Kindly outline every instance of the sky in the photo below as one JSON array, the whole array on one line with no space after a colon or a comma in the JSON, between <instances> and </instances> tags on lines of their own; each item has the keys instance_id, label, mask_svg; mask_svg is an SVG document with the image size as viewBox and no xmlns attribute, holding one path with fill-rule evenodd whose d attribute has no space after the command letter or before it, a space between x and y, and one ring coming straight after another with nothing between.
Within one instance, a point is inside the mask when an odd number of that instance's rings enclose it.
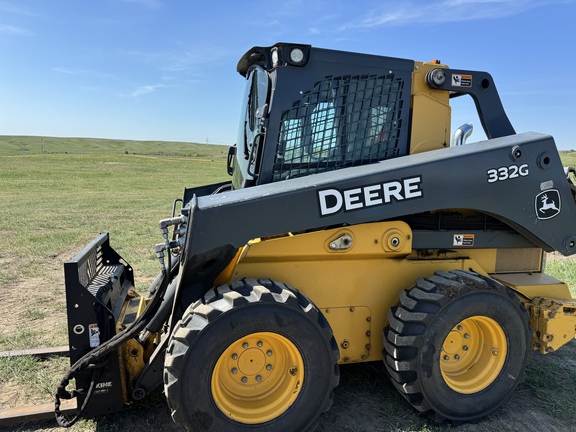
<instances>
[{"instance_id":1,"label":"sky","mask_svg":"<svg viewBox=\"0 0 576 432\"><path fill-rule=\"evenodd\" d=\"M211 1L179 0L0 0L0 135L19 135L177 141L232 145L236 140L245 80L235 71L239 58L253 46L270 46L277 42L303 43L318 47L426 61L438 59L452 68L485 71L492 75L506 111L517 132L534 131L553 135L560 150L576 149L572 122L576 122L576 0L279 0ZM470 141L485 139L471 99L459 98L453 109L454 126L470 121L476 126Z\"/></svg>"}]
</instances>

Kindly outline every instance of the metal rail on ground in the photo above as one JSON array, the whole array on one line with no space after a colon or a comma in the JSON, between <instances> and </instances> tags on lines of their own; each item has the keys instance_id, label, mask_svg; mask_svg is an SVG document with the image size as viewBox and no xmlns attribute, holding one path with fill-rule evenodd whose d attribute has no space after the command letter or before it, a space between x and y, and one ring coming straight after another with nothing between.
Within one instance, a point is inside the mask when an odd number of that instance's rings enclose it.
<instances>
[{"instance_id":1,"label":"metal rail on ground","mask_svg":"<svg viewBox=\"0 0 576 432\"><path fill-rule=\"evenodd\" d=\"M32 421L44 420L54 418L54 403L48 403L46 404L30 405L0 409L0 427L24 423ZM4 351L0 352L0 358L6 358L23 356L27 355L37 357L40 359L45 359L56 356L69 356L69 346L60 346L58 347L38 348L19 350ZM60 408L62 413L67 414L72 414L76 412L77 406L75 400L64 400Z\"/></svg>"}]
</instances>

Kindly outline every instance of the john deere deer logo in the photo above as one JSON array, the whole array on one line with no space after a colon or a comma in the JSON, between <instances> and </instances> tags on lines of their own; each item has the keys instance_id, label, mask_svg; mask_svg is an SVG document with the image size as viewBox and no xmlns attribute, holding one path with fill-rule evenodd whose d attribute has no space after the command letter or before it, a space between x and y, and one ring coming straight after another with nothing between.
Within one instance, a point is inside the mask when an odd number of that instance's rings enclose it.
<instances>
[{"instance_id":1,"label":"john deere deer logo","mask_svg":"<svg viewBox=\"0 0 576 432\"><path fill-rule=\"evenodd\" d=\"M535 206L537 218L543 220L550 219L554 217L560 213L561 206L560 195L557 190L552 189L539 193L535 200Z\"/></svg>"}]
</instances>

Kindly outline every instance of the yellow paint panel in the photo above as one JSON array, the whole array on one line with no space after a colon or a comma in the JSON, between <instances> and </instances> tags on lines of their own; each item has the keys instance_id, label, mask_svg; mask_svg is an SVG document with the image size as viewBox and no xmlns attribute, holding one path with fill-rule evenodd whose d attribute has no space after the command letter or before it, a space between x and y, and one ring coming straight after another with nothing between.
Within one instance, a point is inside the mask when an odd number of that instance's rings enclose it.
<instances>
[{"instance_id":1,"label":"yellow paint panel","mask_svg":"<svg viewBox=\"0 0 576 432\"><path fill-rule=\"evenodd\" d=\"M435 90L428 87L425 82L426 75L431 69L440 68L446 68L445 65L422 63L417 62L415 65L415 70L413 74L411 107L412 107L412 124L410 150L410 154L421 153L427 151L448 147L450 144L451 122L451 109L449 105L449 94L447 91Z\"/></svg>"},{"instance_id":2,"label":"yellow paint panel","mask_svg":"<svg viewBox=\"0 0 576 432\"><path fill-rule=\"evenodd\" d=\"M328 319L331 324L332 330L339 348L341 360L344 363L363 361L368 358L371 348L370 344L371 328L371 311L366 307L351 307L326 308L321 310ZM364 331L364 337L362 337L362 331Z\"/></svg>"},{"instance_id":3,"label":"yellow paint panel","mask_svg":"<svg viewBox=\"0 0 576 432\"><path fill-rule=\"evenodd\" d=\"M385 325L387 312L397 301L401 291L412 287L418 277L429 277L437 270L471 269L480 273L485 273L481 266L473 260L461 258L449 259L406 259L411 251L411 232L406 224L399 222L382 222L297 235L252 243L246 248L233 273L233 279L245 277L257 278L265 277L285 282L307 295L324 314L333 329L339 345L346 339L350 347L357 347L358 351L351 355L340 349L342 363L347 356L348 362L380 360L382 348L381 332ZM370 336L367 342L365 317L351 315L344 320L340 314L351 308L370 311ZM353 240L347 249L333 250L329 247L337 239L347 235ZM368 355L364 360L361 349L368 343L370 347ZM335 313L324 313L328 309L333 310L341 307L343 312Z\"/></svg>"},{"instance_id":4,"label":"yellow paint panel","mask_svg":"<svg viewBox=\"0 0 576 432\"><path fill-rule=\"evenodd\" d=\"M490 276L506 285L515 291L527 298L532 299L536 297L543 297L556 299L573 300L569 288L565 283L543 273L510 273L506 274L494 274Z\"/></svg>"}]
</instances>

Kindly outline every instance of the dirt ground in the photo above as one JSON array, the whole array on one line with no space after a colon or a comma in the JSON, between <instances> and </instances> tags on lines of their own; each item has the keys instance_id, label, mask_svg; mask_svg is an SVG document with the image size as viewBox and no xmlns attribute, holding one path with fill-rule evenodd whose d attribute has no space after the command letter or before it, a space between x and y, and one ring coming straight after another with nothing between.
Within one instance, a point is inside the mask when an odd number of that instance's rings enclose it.
<instances>
[{"instance_id":1,"label":"dirt ground","mask_svg":"<svg viewBox=\"0 0 576 432\"><path fill-rule=\"evenodd\" d=\"M494 414L477 424L467 424L455 427L448 425L436 425L425 415L419 415L396 392L386 379L383 367L379 362L361 365L349 365L341 368L341 382L335 393L334 404L331 410L321 416L317 432L384 432L393 431L414 432L443 431L466 432L502 431L551 432L576 431L576 426L561 424L538 408L538 402L524 389L520 387L511 401ZM73 430L86 430L103 432L138 431L176 431L180 430L172 421L162 395L159 391L146 401L123 412L98 419L95 423L87 424L83 427L76 426ZM55 427L55 421L44 421L8 428L0 428L2 432L15 431L52 432L63 430Z\"/></svg>"},{"instance_id":2,"label":"dirt ground","mask_svg":"<svg viewBox=\"0 0 576 432\"><path fill-rule=\"evenodd\" d=\"M342 366L340 384L335 391L333 408L320 417L317 432L366 432L387 431L420 432L437 431L475 432L494 431L526 431L531 432L554 431L576 431L576 426L573 421L560 421L549 413L542 405L542 401L524 384L520 385L511 401L481 423L456 426L435 424L427 415L417 413L396 391L388 381L382 362ZM23 323L31 329L34 340L45 346L56 346L66 344L65 310L61 271L56 262L62 262L60 258L54 262L54 268L42 278L31 278L26 281L0 287L0 335L5 335L22 330ZM120 413L99 418L94 421L84 421L74 426L72 431L124 432L149 431L175 431L180 430L172 421L162 393L158 391L143 401ZM11 382L0 382L0 409L33 403L51 402L50 397L23 388ZM52 419L10 427L0 428L0 432L16 431L51 432L61 430ZM528 373L537 374L539 367L550 361L570 363L569 367L576 368L576 361L535 354ZM53 372L56 383L62 372L58 370ZM576 346L573 340L572 353L576 352ZM30 313L31 308L38 313Z\"/></svg>"}]
</instances>

